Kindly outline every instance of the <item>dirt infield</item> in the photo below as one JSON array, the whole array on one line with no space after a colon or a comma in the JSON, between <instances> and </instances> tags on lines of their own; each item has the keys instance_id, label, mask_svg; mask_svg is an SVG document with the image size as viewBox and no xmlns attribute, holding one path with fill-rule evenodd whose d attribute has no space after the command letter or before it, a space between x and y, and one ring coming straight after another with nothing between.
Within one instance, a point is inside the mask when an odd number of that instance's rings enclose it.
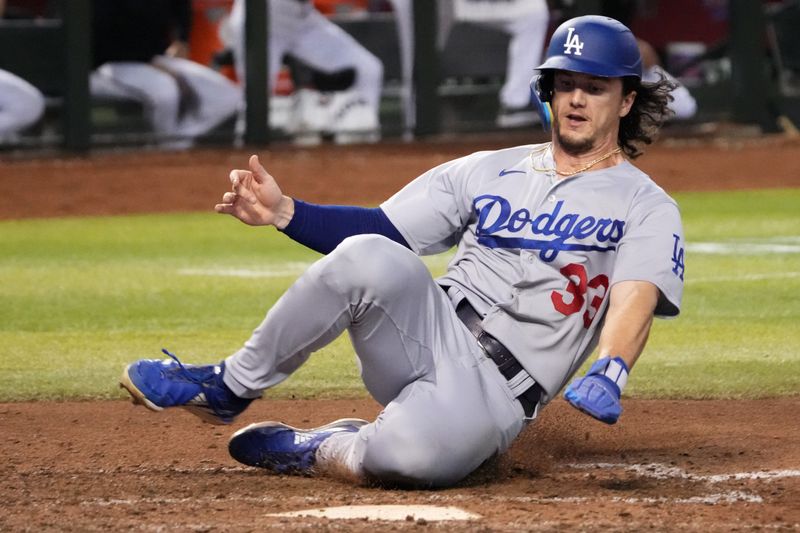
<instances>
[{"instance_id":1,"label":"dirt infield","mask_svg":"<svg viewBox=\"0 0 800 533\"><path fill-rule=\"evenodd\" d=\"M592 421L556 399L503 457L493 460L456 488L432 491L395 490L353 485L339 479L278 477L240 466L227 455L226 442L233 430L255 420L276 419L300 426L316 425L341 417L375 417L380 407L370 400L296 401L260 400L231 427L207 426L183 411L154 414L123 401L0 404L0 473L0 530L86 531L120 529L202 531L307 530L314 528L363 531L429 528L460 530L692 530L719 531L800 529L800 396L788 398L747 401L648 401L627 399L621 424L611 427ZM243 167L251 150L200 150L187 153L106 153L87 158L56 158L0 161L0 219L209 210L228 187L228 170ZM312 201L373 205L429 167L475 150L521 143L521 138L493 138L467 143L387 144L373 147L300 149L281 147L257 151L288 193ZM769 139L671 140L654 147L637 163L669 192L731 188L800 187L800 143L773 137ZM480 515L475 521L440 523L413 518L397 522L275 517L273 513L334 506L370 504L419 504L455 506Z\"/></svg>"},{"instance_id":2,"label":"dirt infield","mask_svg":"<svg viewBox=\"0 0 800 533\"><path fill-rule=\"evenodd\" d=\"M626 401L622 421L613 428L594 422L558 399L544 410L541 418L524 432L507 455L486 465L458 487L434 491L394 490L352 485L338 479L282 477L240 466L227 455L226 446L232 428L206 425L185 411L155 414L125 402L1 404L3 463L2 468L0 530L128 530L241 531L273 529L309 530L313 527L362 531L420 528L420 521L384 522L357 520L338 522L322 519L273 517L272 513L345 505L392 504L454 506L482 516L468 523L426 524L452 531L692 530L715 531L798 529L800 517L800 426L797 422L800 398L754 401ZM235 425L276 418L298 426L319 425L339 416L373 418L379 407L367 400L309 401L261 401L255 403Z\"/></svg>"},{"instance_id":3,"label":"dirt infield","mask_svg":"<svg viewBox=\"0 0 800 533\"><path fill-rule=\"evenodd\" d=\"M182 153L142 153L102 154L87 158L60 158L0 161L0 219L81 215L112 215L149 212L210 210L229 186L227 175L232 168L246 168L249 153L258 153L264 165L279 181L286 194L316 202L375 205L415 177L433 166L474 151L530 142L526 137L494 137L487 140L466 142L397 143L358 147L323 146L315 149L276 148L269 150L207 150ZM649 150L635 163L652 176L669 192L692 190L745 189L769 187L800 187L800 140L767 139L700 140L667 140Z\"/></svg>"}]
</instances>

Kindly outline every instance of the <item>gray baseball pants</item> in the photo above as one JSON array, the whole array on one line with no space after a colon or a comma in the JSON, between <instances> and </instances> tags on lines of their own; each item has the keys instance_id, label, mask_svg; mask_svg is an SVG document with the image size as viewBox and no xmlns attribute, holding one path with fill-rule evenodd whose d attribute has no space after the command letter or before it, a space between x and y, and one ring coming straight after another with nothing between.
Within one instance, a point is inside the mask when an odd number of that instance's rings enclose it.
<instances>
[{"instance_id":1,"label":"gray baseball pants","mask_svg":"<svg viewBox=\"0 0 800 533\"><path fill-rule=\"evenodd\" d=\"M465 477L487 459L506 450L525 425L524 412L494 363L486 357L476 340L458 318L448 297L432 278L424 263L410 250L386 238L374 234L348 238L332 252L311 266L276 303L241 349L226 360L225 382L238 396L253 397L286 379L315 351L333 341L347 328L359 362L362 378L370 394L385 407L376 420L354 433L335 434L323 442L316 456L320 467L334 467L357 476L435 486L450 485Z\"/></svg>"}]
</instances>

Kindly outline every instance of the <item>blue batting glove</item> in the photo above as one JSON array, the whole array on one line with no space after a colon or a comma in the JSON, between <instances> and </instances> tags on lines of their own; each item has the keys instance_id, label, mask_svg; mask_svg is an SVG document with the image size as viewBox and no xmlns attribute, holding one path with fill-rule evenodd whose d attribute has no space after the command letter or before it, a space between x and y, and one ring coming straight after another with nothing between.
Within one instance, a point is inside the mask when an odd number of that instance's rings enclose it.
<instances>
[{"instance_id":1,"label":"blue batting glove","mask_svg":"<svg viewBox=\"0 0 800 533\"><path fill-rule=\"evenodd\" d=\"M574 380L567 387L564 393L565 399L574 407L598 420L608 424L615 424L623 411L620 402L621 390L627 382L628 368L624 361L619 357L612 358L606 357L595 362L585 376Z\"/></svg>"}]
</instances>

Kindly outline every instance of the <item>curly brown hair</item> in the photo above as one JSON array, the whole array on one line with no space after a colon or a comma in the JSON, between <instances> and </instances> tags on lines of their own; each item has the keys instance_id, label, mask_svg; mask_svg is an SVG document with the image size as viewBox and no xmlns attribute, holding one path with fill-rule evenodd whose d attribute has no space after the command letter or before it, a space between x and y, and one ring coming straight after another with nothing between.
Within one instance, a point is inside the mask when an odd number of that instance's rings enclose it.
<instances>
[{"instance_id":1,"label":"curly brown hair","mask_svg":"<svg viewBox=\"0 0 800 533\"><path fill-rule=\"evenodd\" d=\"M660 79L653 83L646 83L635 77L623 77L623 94L628 94L632 91L636 91L636 97L629 113L621 119L618 136L618 144L629 158L634 159L643 154L642 145L650 145L657 136L659 130L663 124L673 113L668 107L673 98L671 91L678 87L676 83L666 78L663 74L659 74Z\"/></svg>"}]
</instances>

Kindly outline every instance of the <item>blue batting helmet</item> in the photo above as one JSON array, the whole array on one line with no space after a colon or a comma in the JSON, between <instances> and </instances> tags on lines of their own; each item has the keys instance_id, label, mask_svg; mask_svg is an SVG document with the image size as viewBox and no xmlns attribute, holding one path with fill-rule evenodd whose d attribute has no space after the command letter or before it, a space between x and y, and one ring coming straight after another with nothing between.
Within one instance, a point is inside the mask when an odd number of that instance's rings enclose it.
<instances>
[{"instance_id":1,"label":"blue batting helmet","mask_svg":"<svg viewBox=\"0 0 800 533\"><path fill-rule=\"evenodd\" d=\"M571 19L561 24L554 32L549 45L545 61L537 68L538 72L531 81L532 96L541 116L544 127L548 130L552 116L549 103L552 96L542 89L540 82L543 70L563 70L605 77L623 77L632 76L641 79L642 73L642 60L636 39L629 28L618 21L609 17L594 15L588 15Z\"/></svg>"}]
</instances>

